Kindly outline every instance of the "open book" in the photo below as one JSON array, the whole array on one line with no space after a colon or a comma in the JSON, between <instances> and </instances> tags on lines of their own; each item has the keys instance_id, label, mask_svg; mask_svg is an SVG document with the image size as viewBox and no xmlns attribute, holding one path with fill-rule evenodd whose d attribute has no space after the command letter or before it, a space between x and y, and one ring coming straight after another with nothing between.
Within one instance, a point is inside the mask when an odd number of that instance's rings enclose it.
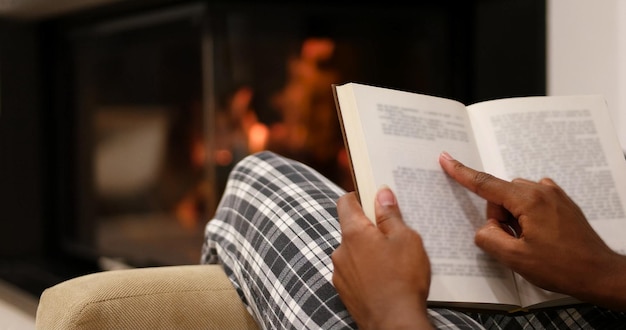
<instances>
[{"instance_id":1,"label":"open book","mask_svg":"<svg viewBox=\"0 0 626 330\"><path fill-rule=\"evenodd\" d=\"M405 222L420 233L431 261L432 281L428 302L432 306L450 306L509 311L563 305L577 302L573 298L539 289L501 265L474 245L474 232L485 223L486 202L447 177L438 162L438 155L444 150L468 166L484 171L508 181L518 177L534 180L549 177L559 184L582 209L592 226L612 249L626 254L626 162L604 100L601 96L549 96L511 98L482 102L467 106L454 100L353 83L333 87L346 144L349 154L357 191L366 215L374 222L374 197L380 185L388 185L396 194Z\"/></svg>"}]
</instances>

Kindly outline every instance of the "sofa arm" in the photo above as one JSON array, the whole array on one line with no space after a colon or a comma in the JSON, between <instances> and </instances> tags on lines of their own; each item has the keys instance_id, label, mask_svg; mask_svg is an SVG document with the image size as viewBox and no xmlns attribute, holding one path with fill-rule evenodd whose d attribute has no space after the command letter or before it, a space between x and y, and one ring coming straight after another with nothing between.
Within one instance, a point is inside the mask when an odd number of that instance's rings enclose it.
<instances>
[{"instance_id":1,"label":"sofa arm","mask_svg":"<svg viewBox=\"0 0 626 330\"><path fill-rule=\"evenodd\" d=\"M248 312L220 265L188 265L130 269L100 272L68 280L45 290L41 296L36 315L36 329L226 329L258 329L256 323Z\"/></svg>"}]
</instances>

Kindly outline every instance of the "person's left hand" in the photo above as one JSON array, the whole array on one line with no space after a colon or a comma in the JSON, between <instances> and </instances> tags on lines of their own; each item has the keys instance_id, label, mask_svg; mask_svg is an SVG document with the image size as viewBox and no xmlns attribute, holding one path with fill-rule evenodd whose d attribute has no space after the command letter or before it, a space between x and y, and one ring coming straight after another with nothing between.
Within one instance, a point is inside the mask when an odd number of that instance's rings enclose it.
<instances>
[{"instance_id":1,"label":"person's left hand","mask_svg":"<svg viewBox=\"0 0 626 330\"><path fill-rule=\"evenodd\" d=\"M378 191L375 207L377 227L365 216L354 192L347 194L339 198L337 207L341 226L342 240L341 244L331 255L334 267L333 282L342 301L359 327L365 329L432 328L427 316L426 304L430 283L430 264L421 239L420 235L411 229L404 223L394 195L389 188L383 188Z\"/></svg>"}]
</instances>

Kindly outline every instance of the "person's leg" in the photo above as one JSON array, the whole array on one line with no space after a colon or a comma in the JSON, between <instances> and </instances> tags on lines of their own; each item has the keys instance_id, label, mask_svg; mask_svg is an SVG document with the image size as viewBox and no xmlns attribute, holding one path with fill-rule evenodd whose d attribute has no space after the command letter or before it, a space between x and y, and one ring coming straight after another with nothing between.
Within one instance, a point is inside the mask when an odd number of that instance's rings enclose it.
<instances>
[{"instance_id":1,"label":"person's leg","mask_svg":"<svg viewBox=\"0 0 626 330\"><path fill-rule=\"evenodd\" d=\"M352 328L356 326L339 299L331 282L332 270L331 254L340 241L335 202L344 191L305 165L278 156L270 152L263 152L245 158L232 170L216 214L206 227L206 240L203 250L202 263L222 263L227 274L237 289L254 317L265 328L294 328L298 329L315 328Z\"/></svg>"},{"instance_id":2,"label":"person's leg","mask_svg":"<svg viewBox=\"0 0 626 330\"><path fill-rule=\"evenodd\" d=\"M584 304L565 308L556 308L536 311L519 315L468 313L468 315L475 319L487 329L626 329L626 314L622 312L611 311L600 307Z\"/></svg>"}]
</instances>

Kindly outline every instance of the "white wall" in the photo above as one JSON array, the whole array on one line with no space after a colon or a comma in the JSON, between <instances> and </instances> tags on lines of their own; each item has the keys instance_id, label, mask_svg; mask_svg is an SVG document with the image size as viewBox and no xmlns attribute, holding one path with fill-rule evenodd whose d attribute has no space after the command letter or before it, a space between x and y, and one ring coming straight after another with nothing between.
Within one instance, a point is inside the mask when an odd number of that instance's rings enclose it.
<instances>
[{"instance_id":1,"label":"white wall","mask_svg":"<svg viewBox=\"0 0 626 330\"><path fill-rule=\"evenodd\" d=\"M613 118L622 148L626 151L626 0L547 0L547 94L552 95L579 94L602 94L606 99Z\"/></svg>"}]
</instances>

